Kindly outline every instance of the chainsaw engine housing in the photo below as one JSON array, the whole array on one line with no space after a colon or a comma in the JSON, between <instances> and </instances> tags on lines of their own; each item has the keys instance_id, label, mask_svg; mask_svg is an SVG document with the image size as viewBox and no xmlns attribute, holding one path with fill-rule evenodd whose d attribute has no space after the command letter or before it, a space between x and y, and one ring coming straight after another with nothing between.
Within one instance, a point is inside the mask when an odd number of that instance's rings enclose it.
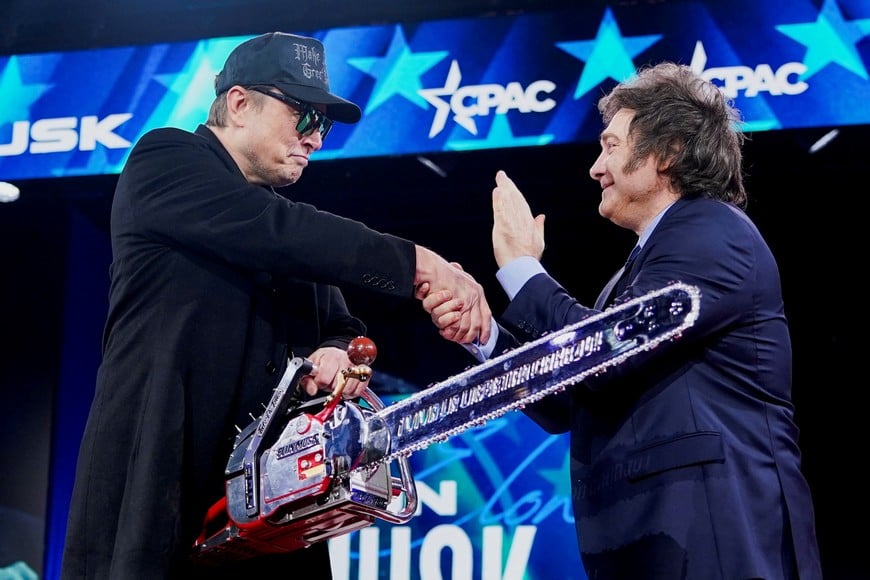
<instances>
[{"instance_id":1,"label":"chainsaw engine housing","mask_svg":"<svg viewBox=\"0 0 870 580\"><path fill-rule=\"evenodd\" d=\"M298 381L312 369L307 359L293 358L263 414L238 434L226 468L226 495L209 510L201 533L194 545L194 558L216 563L261 555L288 552L372 525L378 519L402 524L412 518L417 506L416 492L407 459L383 461L389 448L389 431L374 413L385 406L368 388L359 402L345 400L316 412L323 400L299 404L295 397Z\"/></svg>"}]
</instances>

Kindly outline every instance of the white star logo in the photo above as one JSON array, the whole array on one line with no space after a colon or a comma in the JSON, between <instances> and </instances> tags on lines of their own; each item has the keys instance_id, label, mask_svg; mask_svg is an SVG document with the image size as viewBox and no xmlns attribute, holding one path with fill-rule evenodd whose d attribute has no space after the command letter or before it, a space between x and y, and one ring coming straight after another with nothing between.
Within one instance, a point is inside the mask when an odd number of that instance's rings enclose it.
<instances>
[{"instance_id":1,"label":"white star logo","mask_svg":"<svg viewBox=\"0 0 870 580\"><path fill-rule=\"evenodd\" d=\"M452 109L452 97L458 89L462 78L461 72L457 61L453 59L444 86L440 88L422 89L417 92L437 109L429 134L430 139L438 134L444 129L448 116ZM477 136L477 128L474 119L467 115L460 116L455 114L453 120L472 134ZM446 100L442 97L451 97Z\"/></svg>"}]
</instances>

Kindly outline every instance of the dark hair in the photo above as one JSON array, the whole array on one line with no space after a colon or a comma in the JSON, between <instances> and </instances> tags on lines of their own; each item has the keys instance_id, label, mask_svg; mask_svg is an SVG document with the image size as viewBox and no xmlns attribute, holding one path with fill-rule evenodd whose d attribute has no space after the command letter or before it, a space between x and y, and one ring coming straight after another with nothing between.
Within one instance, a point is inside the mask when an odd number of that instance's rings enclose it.
<instances>
[{"instance_id":1,"label":"dark hair","mask_svg":"<svg viewBox=\"0 0 870 580\"><path fill-rule=\"evenodd\" d=\"M635 76L618 85L598 101L598 108L606 126L620 109L630 109L635 113L628 130L634 149L626 171L636 169L650 155L659 162L661 169L668 177L674 189L684 198L705 197L723 200L742 208L748 203L743 183L742 148L745 137L739 127L741 114L714 84L703 79L687 66L666 62L640 69Z\"/></svg>"},{"instance_id":2,"label":"dark hair","mask_svg":"<svg viewBox=\"0 0 870 580\"><path fill-rule=\"evenodd\" d=\"M227 112L226 91L216 96L211 105L206 122L206 126L213 127L226 127L228 110Z\"/></svg>"},{"instance_id":3,"label":"dark hair","mask_svg":"<svg viewBox=\"0 0 870 580\"><path fill-rule=\"evenodd\" d=\"M205 125L211 127L226 127L228 123L227 90L216 96L211 105ZM248 91L249 98L252 102L255 109L258 110L262 107L266 97L255 91Z\"/></svg>"}]
</instances>

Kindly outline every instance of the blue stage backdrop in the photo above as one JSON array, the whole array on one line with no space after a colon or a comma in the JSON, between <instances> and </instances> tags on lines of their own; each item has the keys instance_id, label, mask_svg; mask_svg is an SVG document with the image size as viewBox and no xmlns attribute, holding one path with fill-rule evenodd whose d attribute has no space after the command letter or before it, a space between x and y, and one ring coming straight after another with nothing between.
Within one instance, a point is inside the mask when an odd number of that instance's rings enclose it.
<instances>
[{"instance_id":1,"label":"blue stage backdrop","mask_svg":"<svg viewBox=\"0 0 870 580\"><path fill-rule=\"evenodd\" d=\"M329 541L336 580L373 580L378 577L393 580L449 578L456 580L550 580L582 580L586 578L579 557L570 499L567 436L548 435L520 412L512 412L481 427L477 427L411 456L410 463L416 483L419 500L417 515L406 524L400 525L379 521L373 526Z\"/></svg>"},{"instance_id":2,"label":"blue stage backdrop","mask_svg":"<svg viewBox=\"0 0 870 580\"><path fill-rule=\"evenodd\" d=\"M325 42L333 91L361 104L364 119L354 126L335 126L319 159L410 154L596 141L601 125L594 104L604 90L647 64L667 59L689 64L722 87L744 113L747 131L870 124L870 0L734 0L730 2L677 2L608 6L597 3L562 12L293 32L317 36ZM379 524L330 542L337 578L398 580L447 576L458 580L583 578L569 505L566 439L545 434L520 413L514 413L411 456L421 498L420 514L405 525ZM213 80L229 51L247 36L74 52L0 57L0 181L119 173L134 141L149 129L166 125L191 129L204 120L213 97ZM93 388L107 288L108 245L104 231L73 206L58 223L32 218L41 236L58 231L59 244L45 243L45 255L59 252L67 266L38 263L66 280L35 278L32 264L20 267L35 290L63 293L63 312L47 322L17 319L18 303L4 300L6 319L31 348L7 352L0 369L6 404L16 407L26 433L46 423L54 401L51 466L46 465L48 441L42 436L8 447L3 483L3 505L23 512L40 536L45 516L45 578L57 577L75 458ZM5 248L22 244L13 225L27 221L10 208L4 209ZM47 510L36 490L48 480ZM21 556L40 573L39 555ZM6 529L24 531L3 517Z\"/></svg>"},{"instance_id":3,"label":"blue stage backdrop","mask_svg":"<svg viewBox=\"0 0 870 580\"><path fill-rule=\"evenodd\" d=\"M728 2L687 1L609 7L596 3L566 11L321 30L290 31L316 36L324 41L333 91L359 103L365 112L361 123L336 127L318 156L322 159L542 145L596 140L600 126L594 103L605 88L632 75L637 67L665 59L686 63L722 87L744 113L747 131L870 123L870 87L867 65L870 48L870 1L858 0L735 0ZM0 180L119 172L133 143L148 129L167 125L191 129L204 120L214 95L213 81L229 51L247 36L63 53L16 55L0 59Z\"/></svg>"}]
</instances>

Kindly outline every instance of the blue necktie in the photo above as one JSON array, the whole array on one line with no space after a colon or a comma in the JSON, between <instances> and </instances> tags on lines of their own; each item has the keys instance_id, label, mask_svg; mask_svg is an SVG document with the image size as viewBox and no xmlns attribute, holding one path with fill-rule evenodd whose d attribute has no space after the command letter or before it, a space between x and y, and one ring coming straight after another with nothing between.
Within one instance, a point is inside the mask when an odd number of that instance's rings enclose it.
<instances>
[{"instance_id":1,"label":"blue necktie","mask_svg":"<svg viewBox=\"0 0 870 580\"><path fill-rule=\"evenodd\" d=\"M611 278L602 290L595 302L594 309L599 310L604 309L605 305L609 303L612 294L616 296L625 288L619 283L623 280L623 276L629 269L642 247L636 244L625 263Z\"/></svg>"}]
</instances>

